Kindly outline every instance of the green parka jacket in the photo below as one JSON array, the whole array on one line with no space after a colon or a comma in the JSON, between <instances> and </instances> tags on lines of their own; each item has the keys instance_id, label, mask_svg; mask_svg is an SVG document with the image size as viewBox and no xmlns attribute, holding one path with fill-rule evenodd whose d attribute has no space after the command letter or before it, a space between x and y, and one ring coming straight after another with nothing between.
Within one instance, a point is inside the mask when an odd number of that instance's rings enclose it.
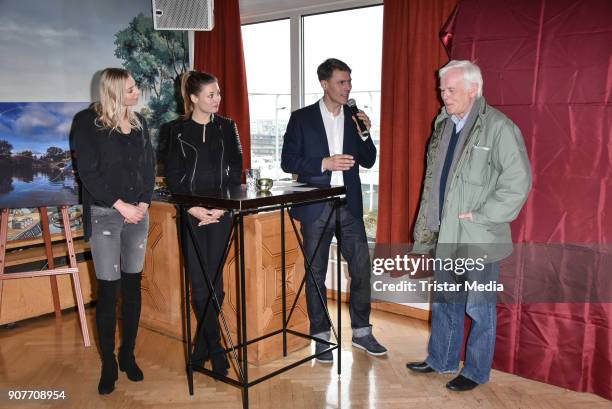
<instances>
[{"instance_id":1,"label":"green parka jacket","mask_svg":"<svg viewBox=\"0 0 612 409\"><path fill-rule=\"evenodd\" d=\"M449 175L449 183L438 231L428 227L426 218L434 170L440 160L437 156L446 152L439 152L440 141L449 116L443 107L435 121L434 130L429 143L424 186L414 233L414 253L430 253L438 258L483 257L486 262L498 261L510 255L513 249L509 223L516 218L526 200L531 187L531 170L522 135L517 126L501 112L490 106L481 97L480 110L455 167ZM474 220L460 219L458 214L472 212Z\"/></svg>"}]
</instances>

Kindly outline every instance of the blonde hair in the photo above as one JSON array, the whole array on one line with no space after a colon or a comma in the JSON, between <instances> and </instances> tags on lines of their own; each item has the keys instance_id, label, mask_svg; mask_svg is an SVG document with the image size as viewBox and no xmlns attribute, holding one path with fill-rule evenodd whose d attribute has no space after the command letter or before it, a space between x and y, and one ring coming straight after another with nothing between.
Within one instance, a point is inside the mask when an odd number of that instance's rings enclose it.
<instances>
[{"instance_id":1,"label":"blonde hair","mask_svg":"<svg viewBox=\"0 0 612 409\"><path fill-rule=\"evenodd\" d=\"M101 73L99 90L100 92L100 101L95 103L93 107L98 116L96 120L102 126L114 130L119 130L122 115L126 115L131 129L142 129L142 125L137 115L133 112L129 106L124 106L125 87L130 74L127 70L119 68L106 68Z\"/></svg>"},{"instance_id":2,"label":"blonde hair","mask_svg":"<svg viewBox=\"0 0 612 409\"><path fill-rule=\"evenodd\" d=\"M198 95L203 87L209 84L218 83L218 79L213 75L205 72L195 71L190 71L185 73L181 77L181 93L183 101L184 111L183 119L189 119L192 115L194 108L193 102L191 100L190 95Z\"/></svg>"}]
</instances>

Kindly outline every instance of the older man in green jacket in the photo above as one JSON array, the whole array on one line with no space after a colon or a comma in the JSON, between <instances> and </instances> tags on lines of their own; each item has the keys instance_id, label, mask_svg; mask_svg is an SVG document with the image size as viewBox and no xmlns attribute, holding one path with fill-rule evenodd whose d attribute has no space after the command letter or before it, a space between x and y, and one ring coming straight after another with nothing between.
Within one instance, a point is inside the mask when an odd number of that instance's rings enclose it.
<instances>
[{"instance_id":1,"label":"older man in green jacket","mask_svg":"<svg viewBox=\"0 0 612 409\"><path fill-rule=\"evenodd\" d=\"M510 119L487 103L482 95L482 76L479 67L468 61L451 61L439 71L440 89L444 107L436 119L427 154L427 165L423 191L414 234L414 253L434 255L436 260L452 260L466 266L466 260L472 260L470 269L448 269L446 263L436 263L435 280L440 283L452 283L454 291L434 292L432 307L432 324L427 359L423 362L408 363L407 368L420 373L432 372L453 373L459 370L465 313L473 320L467 344L464 366L459 376L447 383L446 387L455 391L470 390L489 380L494 351L496 328L496 308L495 297L465 285L469 282L487 283L496 281L499 273L499 261L512 253L512 243L509 223L516 218L527 198L531 185L531 169L520 130Z\"/></svg>"}]
</instances>

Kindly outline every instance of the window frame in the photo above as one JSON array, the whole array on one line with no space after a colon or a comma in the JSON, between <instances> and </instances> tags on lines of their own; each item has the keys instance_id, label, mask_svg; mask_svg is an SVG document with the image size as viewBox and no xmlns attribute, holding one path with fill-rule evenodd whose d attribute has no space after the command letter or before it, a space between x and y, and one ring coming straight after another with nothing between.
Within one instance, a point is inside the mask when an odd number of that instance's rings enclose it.
<instances>
[{"instance_id":1,"label":"window frame","mask_svg":"<svg viewBox=\"0 0 612 409\"><path fill-rule=\"evenodd\" d=\"M326 5L298 8L271 13L265 13L258 15L250 16L241 19L241 26L271 22L289 19L290 43L290 89L291 113L305 106L305 92L304 57L305 53L304 46L304 18L317 15L354 10L379 6L384 6L384 2L379 0L348 0ZM374 185L370 185L372 190L369 194L378 195L379 189L374 189ZM374 230L373 237L368 236L368 240L375 240L376 233ZM378 216L378 205L376 205L377 209L375 212ZM364 223L365 221L365 211L364 213Z\"/></svg>"},{"instance_id":2,"label":"window frame","mask_svg":"<svg viewBox=\"0 0 612 409\"><path fill-rule=\"evenodd\" d=\"M258 15L248 16L241 19L241 26L290 19L290 65L291 73L290 77L291 103L291 112L303 107L305 99L304 73L304 47L303 18L310 16L334 12L338 12L383 5L385 2L378 0L350 0L348 1L336 2L340 4L330 4L301 7L270 13L263 13Z\"/></svg>"}]
</instances>

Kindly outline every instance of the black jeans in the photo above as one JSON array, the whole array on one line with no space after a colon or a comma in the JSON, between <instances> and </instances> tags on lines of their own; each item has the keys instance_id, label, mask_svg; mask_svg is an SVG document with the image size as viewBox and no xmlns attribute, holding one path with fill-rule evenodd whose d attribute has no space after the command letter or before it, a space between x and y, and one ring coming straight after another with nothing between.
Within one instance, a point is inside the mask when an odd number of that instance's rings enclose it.
<instances>
[{"instance_id":1,"label":"black jeans","mask_svg":"<svg viewBox=\"0 0 612 409\"><path fill-rule=\"evenodd\" d=\"M194 343L193 362L205 360L212 355L222 351L220 330L217 311L213 300L208 301L211 295L205 280L205 275L213 283L215 292L221 305L224 299L223 282L223 274L221 270L216 283L214 282L218 267L224 252L226 243L231 227L231 218L228 212L216 223L197 227L199 220L185 212L181 212L181 236L184 264L190 278L193 309L198 321L198 329ZM201 265L196 252L196 245L203 258L203 265ZM192 226L196 239L195 243L190 234L188 224Z\"/></svg>"},{"instance_id":2,"label":"black jeans","mask_svg":"<svg viewBox=\"0 0 612 409\"><path fill-rule=\"evenodd\" d=\"M344 205L340 209L341 231L341 253L348 263L350 282L350 293L349 310L352 329L368 327L371 308L371 288L370 283L371 267L367 239L363 220L355 218L349 211L348 206ZM315 286L316 282L327 306L327 289L325 284L331 240L335 234L335 212L332 204L327 204L318 219L313 224L302 224L301 228L306 256L310 260L314 279L309 274L306 283L306 294L307 306L310 322L310 334L317 334L330 330L330 325L326 317ZM334 212L326 229L324 227L330 212ZM313 255L320 237L321 243L314 258Z\"/></svg>"}]
</instances>

